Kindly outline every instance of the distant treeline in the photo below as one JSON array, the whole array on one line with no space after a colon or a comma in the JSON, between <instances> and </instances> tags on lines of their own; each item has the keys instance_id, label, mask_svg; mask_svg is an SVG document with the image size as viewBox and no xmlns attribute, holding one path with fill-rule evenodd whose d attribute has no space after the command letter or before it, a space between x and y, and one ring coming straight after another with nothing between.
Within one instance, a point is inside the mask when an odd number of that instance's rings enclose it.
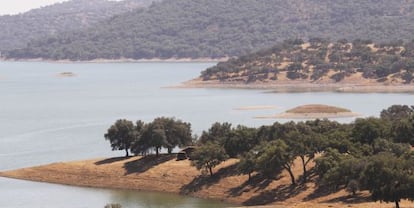
<instances>
[{"instance_id":1,"label":"distant treeline","mask_svg":"<svg viewBox=\"0 0 414 208\"><path fill-rule=\"evenodd\" d=\"M195 150L191 155L193 165L200 169L206 170L214 177L213 168L228 158L239 158L238 170L240 174L257 175L268 178L273 179L285 169L290 175L292 186L306 183L311 180L324 190L335 191L345 188L354 195L360 190L367 190L371 193L374 200L397 203L402 199L414 200L414 153L411 148L414 143L414 106L394 105L382 111L380 117L359 118L349 124L343 124L333 121L319 119L305 122L292 122L282 123L276 122L272 125L253 128L239 125L234 127L229 123L215 123L196 140L192 140L190 124L171 118L157 118L152 122L145 124L141 121L134 123L126 120L120 120L110 127L105 137L110 141L113 149L131 150L136 154L146 154L153 148L157 153L161 146L170 150L176 146L197 145ZM300 178L295 178L291 168L299 158L303 172Z\"/></svg>"},{"instance_id":2,"label":"distant treeline","mask_svg":"<svg viewBox=\"0 0 414 208\"><path fill-rule=\"evenodd\" d=\"M14 15L8 15L0 16L0 53L8 50L19 49L27 47L28 42L56 36L64 32L84 30L111 17L149 5L153 0L127 0L119 2L103 0L72 0L65 2L56 4L29 11L25 13Z\"/></svg>"},{"instance_id":3,"label":"distant treeline","mask_svg":"<svg viewBox=\"0 0 414 208\"><path fill-rule=\"evenodd\" d=\"M359 40L349 41L345 39L334 42L325 39L317 38L313 38L306 42L301 39L296 39L286 40L270 48L229 60L218 64L202 72L201 77L204 81L209 80L216 80L228 82L239 82L250 83L258 81L262 82L275 81L279 80L282 76L290 80L306 80L310 82L318 81L324 78L333 82L339 82L357 73L366 79L376 80L378 82L398 83L411 84L414 78L414 41L407 42L399 41L395 41L384 43L375 43L370 40Z\"/></svg>"},{"instance_id":4,"label":"distant treeline","mask_svg":"<svg viewBox=\"0 0 414 208\"><path fill-rule=\"evenodd\" d=\"M136 10L114 16L87 29L79 31L65 32L31 41L23 48L2 52L7 58L24 59L31 58L83 60L88 60L100 58L109 59L129 58L133 59L154 58L194 58L207 57L211 58L239 56L268 47L287 38L299 38L306 39L314 37L329 38L334 41L345 38L350 40L359 39L371 39L376 41L403 40L410 40L414 31L414 2L403 0L349 0L345 1L341 0L318 1L310 0L211 0L207 1L199 0L168 0L156 3L144 10ZM48 22L33 19L33 22L39 21L43 24ZM26 34L21 40L32 35ZM19 29L23 27L16 25Z\"/></svg>"}]
</instances>

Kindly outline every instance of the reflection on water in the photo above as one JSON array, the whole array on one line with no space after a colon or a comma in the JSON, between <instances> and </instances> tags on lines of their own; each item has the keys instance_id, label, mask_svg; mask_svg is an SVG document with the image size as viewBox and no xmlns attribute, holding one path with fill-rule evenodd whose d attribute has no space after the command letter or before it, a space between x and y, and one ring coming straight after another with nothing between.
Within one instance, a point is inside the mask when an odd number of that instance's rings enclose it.
<instances>
[{"instance_id":1,"label":"reflection on water","mask_svg":"<svg viewBox=\"0 0 414 208\"><path fill-rule=\"evenodd\" d=\"M85 188L59 185L2 178L0 176L1 191L2 197L0 200L0 207L22 208L29 207L37 208L42 207L76 208L85 207L85 208L94 207L103 208L105 205L114 203L122 205L122 208L180 208L178 207L189 208L227 207L231 205L222 202L211 200L206 200L170 194L151 192L143 192L124 190L96 189L92 188Z\"/></svg>"},{"instance_id":2,"label":"reflection on water","mask_svg":"<svg viewBox=\"0 0 414 208\"><path fill-rule=\"evenodd\" d=\"M229 206L229 204L224 204L224 203L212 200L204 200L195 198L185 197L181 197L176 195L153 193L152 192L140 193L138 196L136 193L129 191L117 191L111 195L112 203L119 203L124 207L132 207L138 204L143 207L169 208L190 208L195 207L200 208L223 207ZM120 203L119 202L124 202Z\"/></svg>"}]
</instances>

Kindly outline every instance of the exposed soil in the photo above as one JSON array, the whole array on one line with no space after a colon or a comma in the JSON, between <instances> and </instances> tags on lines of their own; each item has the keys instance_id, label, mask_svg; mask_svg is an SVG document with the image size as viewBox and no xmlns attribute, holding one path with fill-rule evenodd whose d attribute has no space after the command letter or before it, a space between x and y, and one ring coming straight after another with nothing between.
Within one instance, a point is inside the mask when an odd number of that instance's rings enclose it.
<instances>
[{"instance_id":1,"label":"exposed soil","mask_svg":"<svg viewBox=\"0 0 414 208\"><path fill-rule=\"evenodd\" d=\"M159 157L151 156L144 158L139 157L98 159L61 163L55 163L48 165L21 169L12 171L0 172L0 176L28 180L90 187L124 189L167 192L180 194L203 198L216 199L240 205L273 205L270 207L296 207L301 208L324 207L353 207L362 208L375 207L392 208L393 204L370 202L368 193L363 192L354 197L343 190L336 192L328 192L316 188L315 178L305 185L291 186L289 176L284 171L273 179L266 179L254 174L250 182L247 175L238 175L236 171L236 159L229 160L214 169L214 177L202 174L191 165L189 160L176 161L175 155L163 155ZM301 167L298 163L294 168L295 175L299 179L301 171ZM404 201L401 207L413 207L412 203Z\"/></svg>"}]
</instances>

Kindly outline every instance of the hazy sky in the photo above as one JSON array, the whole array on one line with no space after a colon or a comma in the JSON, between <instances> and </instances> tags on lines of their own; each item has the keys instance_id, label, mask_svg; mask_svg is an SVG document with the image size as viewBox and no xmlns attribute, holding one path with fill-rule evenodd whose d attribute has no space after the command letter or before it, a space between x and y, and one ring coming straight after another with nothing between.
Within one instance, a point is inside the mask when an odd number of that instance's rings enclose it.
<instances>
[{"instance_id":1,"label":"hazy sky","mask_svg":"<svg viewBox=\"0 0 414 208\"><path fill-rule=\"evenodd\" d=\"M0 15L9 14L15 14L28 11L28 10L41 7L42 6L50 5L59 2L68 1L66 0L0 0Z\"/></svg>"}]
</instances>

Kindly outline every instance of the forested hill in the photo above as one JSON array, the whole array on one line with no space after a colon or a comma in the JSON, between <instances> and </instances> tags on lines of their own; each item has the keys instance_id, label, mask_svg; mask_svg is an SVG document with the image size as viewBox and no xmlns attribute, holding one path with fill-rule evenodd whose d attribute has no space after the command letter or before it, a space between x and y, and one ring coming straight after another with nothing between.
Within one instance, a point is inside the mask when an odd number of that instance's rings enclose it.
<instances>
[{"instance_id":1,"label":"forested hill","mask_svg":"<svg viewBox=\"0 0 414 208\"><path fill-rule=\"evenodd\" d=\"M0 51L15 49L26 47L29 41L44 38L48 36L55 35L68 31L85 29L92 25L118 14L130 11L139 7L147 6L153 1L149 0L129 0L121 2L102 0L72 0L70 1L56 4L32 10L28 12L16 15L8 15L0 16Z\"/></svg>"},{"instance_id":2,"label":"forested hill","mask_svg":"<svg viewBox=\"0 0 414 208\"><path fill-rule=\"evenodd\" d=\"M87 60L99 58L111 59L128 58L138 59L145 58L187 58L237 56L273 45L277 42L290 38L301 38L318 37L329 38L334 41L344 38L352 40L357 39L370 39L378 41L387 41L391 39L397 39L410 40L414 31L414 0L346 0L225 0L168 0L152 5L143 12L134 11L112 18L85 31L66 33L36 41L31 41L27 48L20 50L14 50L4 54L9 58L33 58L56 59Z\"/></svg>"},{"instance_id":3,"label":"forested hill","mask_svg":"<svg viewBox=\"0 0 414 208\"><path fill-rule=\"evenodd\" d=\"M414 41L405 43L398 41L380 44L377 44L367 40L357 40L350 42L346 40L342 40L332 43L322 39L315 38L305 43L302 39L288 40L271 48L247 55L221 63L202 72L201 77L203 81L213 80L228 83L292 83L292 81L301 81L301 83L339 83L362 84L378 83L387 84L408 84L413 83L414 63Z\"/></svg>"}]
</instances>

